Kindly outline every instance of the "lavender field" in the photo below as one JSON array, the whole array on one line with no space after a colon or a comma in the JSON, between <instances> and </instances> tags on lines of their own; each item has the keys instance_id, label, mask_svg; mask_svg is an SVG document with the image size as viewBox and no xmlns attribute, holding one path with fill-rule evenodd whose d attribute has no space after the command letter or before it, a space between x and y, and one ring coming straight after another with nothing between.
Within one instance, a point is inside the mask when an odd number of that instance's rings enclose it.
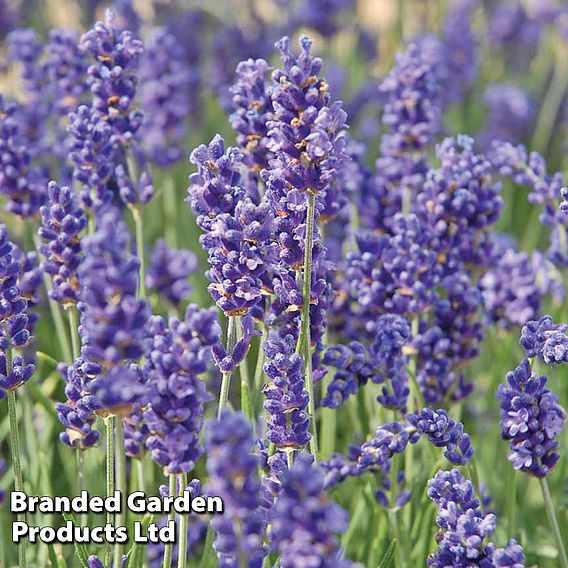
<instances>
[{"instance_id":1,"label":"lavender field","mask_svg":"<svg viewBox=\"0 0 568 568\"><path fill-rule=\"evenodd\" d=\"M0 0L0 568L568 568L568 200L568 0Z\"/></svg>"}]
</instances>

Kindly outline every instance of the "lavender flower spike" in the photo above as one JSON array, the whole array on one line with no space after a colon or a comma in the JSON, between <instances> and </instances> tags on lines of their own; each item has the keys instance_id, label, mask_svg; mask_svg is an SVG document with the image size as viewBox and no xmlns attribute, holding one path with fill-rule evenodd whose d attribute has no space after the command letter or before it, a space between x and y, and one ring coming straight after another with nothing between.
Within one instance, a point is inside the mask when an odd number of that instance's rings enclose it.
<instances>
[{"instance_id":1,"label":"lavender flower spike","mask_svg":"<svg viewBox=\"0 0 568 568\"><path fill-rule=\"evenodd\" d=\"M266 522L264 511L260 506L260 481L256 475L259 464L258 458L252 453L254 445L251 425L241 413L233 413L225 409L218 420L212 421L208 424L205 443L208 454L207 469L210 476L209 492L222 498L225 506L224 515L213 518L211 525L217 536L214 545L221 566L230 566L245 565L251 568L260 568L267 553L264 545Z\"/></svg>"},{"instance_id":2,"label":"lavender flower spike","mask_svg":"<svg viewBox=\"0 0 568 568\"><path fill-rule=\"evenodd\" d=\"M309 416L306 411L308 404L308 395L305 389L302 358L294 352L294 338L290 334L282 340L267 340L263 347L268 361L264 366L264 370L270 381L262 388L266 398L264 407L267 412L268 439L279 449L291 451L299 449L308 442L311 436L309 430Z\"/></svg>"},{"instance_id":3,"label":"lavender flower spike","mask_svg":"<svg viewBox=\"0 0 568 568\"><path fill-rule=\"evenodd\" d=\"M301 452L295 460L292 469L282 474L282 486L278 499L270 511L269 520L272 526L272 542L275 549L281 556L280 561L281 568L303 568L307 566L316 566L320 568L348 568L355 567L353 563L340 557L340 544L336 534L344 532L347 528L348 520L347 513L338 505L329 501L324 492L324 474L322 469L312 464L311 456Z\"/></svg>"},{"instance_id":4,"label":"lavender flower spike","mask_svg":"<svg viewBox=\"0 0 568 568\"><path fill-rule=\"evenodd\" d=\"M80 239L80 234L86 226L87 222L83 209L79 207L75 196L67 186L60 187L56 182L52 181L48 184L48 204L41 207L42 225L38 232L43 244L39 248L44 258L43 269L52 276L54 287L50 297L65 305L76 304L79 299L79 283L77 271L82 258Z\"/></svg>"},{"instance_id":5,"label":"lavender flower spike","mask_svg":"<svg viewBox=\"0 0 568 568\"><path fill-rule=\"evenodd\" d=\"M559 459L557 438L563 429L566 418L566 411L558 404L558 398L545 387L547 380L547 376L539 376L531 371L529 361L525 359L514 371L507 374L506 383L499 386L497 394L501 409L501 425L503 438L510 442L509 459L516 470L520 470L540 478L548 476Z\"/></svg>"},{"instance_id":6,"label":"lavender flower spike","mask_svg":"<svg viewBox=\"0 0 568 568\"><path fill-rule=\"evenodd\" d=\"M494 514L482 511L472 483L464 478L458 470L439 471L428 485L428 495L438 507L438 515L436 521L442 532L437 538L438 548L428 559L429 568L468 567L492 568L510 566L517 568L523 568L524 555L522 549L514 540L510 541L505 549L499 549L491 542L483 542L496 530L496 519Z\"/></svg>"}]
</instances>

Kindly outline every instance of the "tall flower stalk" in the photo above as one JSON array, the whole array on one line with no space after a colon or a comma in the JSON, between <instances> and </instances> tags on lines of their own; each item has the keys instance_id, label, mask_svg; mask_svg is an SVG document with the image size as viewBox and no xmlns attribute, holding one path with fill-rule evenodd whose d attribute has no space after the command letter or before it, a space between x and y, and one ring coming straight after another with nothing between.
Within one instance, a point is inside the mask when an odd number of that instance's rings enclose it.
<instances>
[{"instance_id":1,"label":"tall flower stalk","mask_svg":"<svg viewBox=\"0 0 568 568\"><path fill-rule=\"evenodd\" d=\"M30 340L30 333L28 328L29 318L27 311L28 305L27 300L23 297L17 282L22 266L19 260L21 253L9 239L6 225L0 225L0 291L2 298L0 341L0 399L7 398L10 433L10 443L15 487L15 491L24 491L23 477L21 463L21 453L19 428L17 411L16 390L27 382L34 373L34 365L25 364L21 355L15 354L15 349L24 348ZM18 549L19 568L27 568L27 548L25 542ZM25 523L25 514L18 514L18 520Z\"/></svg>"}]
</instances>

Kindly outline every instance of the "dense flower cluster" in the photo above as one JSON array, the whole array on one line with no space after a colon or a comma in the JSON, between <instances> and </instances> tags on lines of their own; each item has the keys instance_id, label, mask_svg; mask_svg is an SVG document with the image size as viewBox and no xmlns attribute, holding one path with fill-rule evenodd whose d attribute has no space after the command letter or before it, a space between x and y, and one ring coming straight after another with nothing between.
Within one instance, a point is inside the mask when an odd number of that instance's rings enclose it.
<instances>
[{"instance_id":1,"label":"dense flower cluster","mask_svg":"<svg viewBox=\"0 0 568 568\"><path fill-rule=\"evenodd\" d=\"M274 339L266 341L263 347L268 361L264 366L264 371L269 380L265 385L263 389L266 399L264 406L267 413L267 438L280 450L292 451L299 449L310 440L309 425L309 417L306 411L308 403L308 394L305 389L302 358L294 352L294 338L290 335L281 340Z\"/></svg>"},{"instance_id":2,"label":"dense flower cluster","mask_svg":"<svg viewBox=\"0 0 568 568\"><path fill-rule=\"evenodd\" d=\"M48 203L41 208L42 226L38 231L43 244L39 248L44 259L43 270L52 277L54 287L50 295L55 300L65 305L76 304L79 299L79 284L77 273L82 257L80 237L87 224L87 220L83 209L78 206L76 197L67 186L60 187L55 181L48 183Z\"/></svg>"},{"instance_id":3,"label":"dense flower cluster","mask_svg":"<svg viewBox=\"0 0 568 568\"><path fill-rule=\"evenodd\" d=\"M83 450L96 445L100 437L100 433L95 428L96 414L101 408L101 403L93 396L89 394L88 387L92 377L88 373L99 370L87 364L81 358L69 366L62 365L60 372L65 382L65 392L67 399L65 403L58 403L56 407L58 418L66 430L59 435L62 442L71 447Z\"/></svg>"},{"instance_id":4,"label":"dense flower cluster","mask_svg":"<svg viewBox=\"0 0 568 568\"><path fill-rule=\"evenodd\" d=\"M0 193L7 197L6 210L25 218L33 216L45 200L45 172L32 164L32 156L29 149L30 145L25 133L22 129L20 107L15 103L6 101L3 96L0 96L0 151L2 168L0 170Z\"/></svg>"},{"instance_id":5,"label":"dense flower cluster","mask_svg":"<svg viewBox=\"0 0 568 568\"><path fill-rule=\"evenodd\" d=\"M169 166L182 159L183 153L180 144L185 134L185 119L192 110L191 88L194 84L194 69L184 58L183 46L179 44L177 38L165 26L156 29L145 44L139 67L140 87L140 100L145 112L144 120L141 130L141 137L148 149L150 159L160 166Z\"/></svg>"},{"instance_id":6,"label":"dense flower cluster","mask_svg":"<svg viewBox=\"0 0 568 568\"><path fill-rule=\"evenodd\" d=\"M211 356L211 347L219 342L221 333L215 309L201 310L195 305L189 305L186 310L184 320L172 318L167 326L162 318L154 317L148 326L153 337L145 369L148 376L148 384L154 393L153 401L143 411L143 417L150 434L146 443L151 452L151 457L168 473L179 473L191 471L202 452L198 437L203 421L203 406L211 398L200 376L206 372Z\"/></svg>"},{"instance_id":7,"label":"dense flower cluster","mask_svg":"<svg viewBox=\"0 0 568 568\"><path fill-rule=\"evenodd\" d=\"M221 565L227 566L239 564L244 561L252 568L261 568L266 551L264 544L266 521L263 511L260 507L260 481L257 476L258 458L252 453L253 449L252 427L243 415L225 410L219 419L208 424L205 445L208 453L207 468L210 477L208 489L212 494L220 496L224 503L224 515L213 518L211 525L217 534L214 546Z\"/></svg>"},{"instance_id":8,"label":"dense flower cluster","mask_svg":"<svg viewBox=\"0 0 568 568\"><path fill-rule=\"evenodd\" d=\"M96 61L88 67L89 84L93 99L93 109L101 113L111 126L113 136L123 144L129 144L139 129L143 119L142 112L133 108L138 79L136 73L139 57L143 50L142 42L134 37L130 31L118 31L113 24L114 15L113 11L107 11L105 22L97 22L94 27L81 37L80 47Z\"/></svg>"},{"instance_id":9,"label":"dense flower cluster","mask_svg":"<svg viewBox=\"0 0 568 568\"><path fill-rule=\"evenodd\" d=\"M472 483L464 478L458 470L454 469L450 471L439 471L433 479L429 481L428 495L438 507L437 523L441 530L438 540L438 550L428 558L428 567L441 568L451 566L479 566L485 568L512 566L516 568L523 568L524 554L523 549L512 539L504 549L497 549L493 543L485 541L496 531L496 519L494 514L482 511Z\"/></svg>"},{"instance_id":10,"label":"dense flower cluster","mask_svg":"<svg viewBox=\"0 0 568 568\"><path fill-rule=\"evenodd\" d=\"M567 235L568 231L568 216L561 210L561 190L564 185L564 177L560 172L553 174L548 174L546 160L538 153L533 151L529 154L524 146L502 141L493 141L491 159L495 166L503 176L510 177L515 183L530 188L529 200L532 205L542 207L540 218L541 223L550 228L550 246L548 252L549 258L560 267L565 267L568 263Z\"/></svg>"},{"instance_id":11,"label":"dense flower cluster","mask_svg":"<svg viewBox=\"0 0 568 568\"><path fill-rule=\"evenodd\" d=\"M271 538L275 549L281 556L281 566L288 568L300 568L313 559L317 559L317 565L323 568L347 568L353 566L351 562L340 557L340 544L336 534L344 532L347 528L347 513L336 504L328 501L325 496L323 471L311 463L311 458L305 454L300 454L296 459L292 469L282 474L282 486L277 500L270 512L269 519L271 526Z\"/></svg>"},{"instance_id":12,"label":"dense flower cluster","mask_svg":"<svg viewBox=\"0 0 568 568\"><path fill-rule=\"evenodd\" d=\"M197 260L195 255L189 251L181 249L170 249L164 240L160 239L155 245L146 274L146 284L148 288L152 289L169 301L172 305L177 306L190 296L192 289L187 277L197 270Z\"/></svg>"},{"instance_id":13,"label":"dense flower cluster","mask_svg":"<svg viewBox=\"0 0 568 568\"><path fill-rule=\"evenodd\" d=\"M515 469L524 471L541 478L549 475L559 458L557 437L563 429L566 418L566 411L559 405L557 397L546 388L547 377L532 373L529 361L525 359L515 371L507 373L507 382L499 386L498 394L501 410L501 425L503 438L510 441L509 459Z\"/></svg>"},{"instance_id":14,"label":"dense flower cluster","mask_svg":"<svg viewBox=\"0 0 568 568\"><path fill-rule=\"evenodd\" d=\"M511 531L522 539L544 516L533 493L540 487L552 530L530 548L530 563L568 567L554 502L563 472L564 390L547 389L568 362L568 324L559 319L568 281L568 191L560 165L568 116L562 48L568 38L568 4L555 0L454 0L415 22L403 1L393 13L393 33L367 16L368 6L355 0L273 0L206 3L114 1L101 22L104 1L70 2L65 22L80 14L77 29L49 29L35 0L0 1L0 72L5 75L0 100L0 196L4 210L0 233L0 399L6 398L10 467L0 458L0 487L19 491L37 485L46 457L63 468L57 491L100 490L91 477L99 475L101 426L106 427L106 491L134 489L166 498L188 490L192 498L221 496L224 515L172 515L154 519L160 528L173 523L176 543L116 544L114 565L146 561L153 567L217 564L221 567L347 568L388 564L442 568L524 568L524 548L513 539L502 549L491 540L497 529L489 492L503 490L505 461L488 463L491 427L478 419L493 416L485 391L515 344L510 331L522 326L520 345L527 356L498 389L501 433L509 447L510 483L524 471L541 482L528 487L529 511L512 483L506 501L495 499L496 511L506 505ZM7 545L0 539L1 561L26 567L45 563L46 548ZM184 148L206 137L190 154L187 210L176 211ZM109 550L93 545L74 550L88 568L110 568ZM457 470L439 471L425 489L425 475L439 458L470 472L471 483ZM457 406L475 387L478 392L466 409L467 434ZM56 430L65 447L60 456L51 449ZM519 186L527 188L528 204L518 206ZM73 549L63 547L57 561L69 562ZM538 372L543 363L554 367L549 379ZM370 539L359 538L366 526L374 527ZM426 492L438 510L432 520ZM121 511L110 525L126 524ZM27 382L28 396L14 392ZM156 467L166 478L156 484ZM317 46L304 32L316 32Z\"/></svg>"}]
</instances>

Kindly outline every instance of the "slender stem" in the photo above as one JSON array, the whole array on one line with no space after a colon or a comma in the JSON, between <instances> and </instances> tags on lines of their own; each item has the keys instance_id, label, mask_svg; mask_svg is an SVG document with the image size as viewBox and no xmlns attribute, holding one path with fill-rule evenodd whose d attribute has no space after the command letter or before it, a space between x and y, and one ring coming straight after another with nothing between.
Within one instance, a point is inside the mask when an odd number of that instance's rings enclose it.
<instances>
[{"instance_id":1,"label":"slender stem","mask_svg":"<svg viewBox=\"0 0 568 568\"><path fill-rule=\"evenodd\" d=\"M7 392L7 399L10 429L10 443L15 485L15 491L24 491L22 471L20 457L20 451L19 428L18 423L15 391L12 390ZM26 556L27 557L26 541L24 539L18 548L18 559L20 568L27 568ZM18 521L26 523L26 518L25 514L18 513L17 517ZM8 372L10 371L11 364L9 351L6 353Z\"/></svg>"},{"instance_id":2,"label":"slender stem","mask_svg":"<svg viewBox=\"0 0 568 568\"><path fill-rule=\"evenodd\" d=\"M219 399L218 414L219 419L223 410L227 405L230 387L231 375L233 373L229 372L223 374ZM227 346L226 351L229 356L231 354L235 344L236 336L236 316L228 316L227 337Z\"/></svg>"},{"instance_id":3,"label":"slender stem","mask_svg":"<svg viewBox=\"0 0 568 568\"><path fill-rule=\"evenodd\" d=\"M299 350L303 353L305 368L305 383L309 398L308 403L308 413L311 420L312 432L312 436L310 440L310 451L317 463L318 445L314 390L312 367L310 325L311 274L312 268L313 239L315 220L315 195L308 195L308 201L306 225L306 236L303 275L303 301L300 334L298 345Z\"/></svg>"},{"instance_id":4,"label":"slender stem","mask_svg":"<svg viewBox=\"0 0 568 568\"><path fill-rule=\"evenodd\" d=\"M163 183L164 190L163 193L163 200L165 217L167 221L165 225L165 234L168 244L173 247L177 247L177 213L176 190L173 176L168 176Z\"/></svg>"},{"instance_id":5,"label":"slender stem","mask_svg":"<svg viewBox=\"0 0 568 568\"><path fill-rule=\"evenodd\" d=\"M565 57L558 51L556 59L554 75L552 79L539 113L534 134L532 139L531 148L542 153L546 152L554 129L560 107L565 96L568 85L568 63Z\"/></svg>"},{"instance_id":6,"label":"slender stem","mask_svg":"<svg viewBox=\"0 0 568 568\"><path fill-rule=\"evenodd\" d=\"M292 469L294 460L293 459L293 450L289 450L288 452L287 450L287 465L289 470L291 470Z\"/></svg>"},{"instance_id":7,"label":"slender stem","mask_svg":"<svg viewBox=\"0 0 568 568\"><path fill-rule=\"evenodd\" d=\"M60 305L49 297L49 294L53 288L51 281L48 274L44 272L43 277L45 287L48 294L48 303L50 311L55 327L56 334L58 338L58 342L62 351L63 356L66 362L72 363L72 353L69 344L69 340L66 333L64 321L60 309Z\"/></svg>"},{"instance_id":8,"label":"slender stem","mask_svg":"<svg viewBox=\"0 0 568 568\"><path fill-rule=\"evenodd\" d=\"M142 458L135 460L137 473L138 489L140 491L145 491L145 479L144 464L142 460Z\"/></svg>"},{"instance_id":9,"label":"slender stem","mask_svg":"<svg viewBox=\"0 0 568 568\"><path fill-rule=\"evenodd\" d=\"M210 523L207 530L201 565L204 568L208 568L213 565L214 561L215 552L213 547L214 535L214 531Z\"/></svg>"},{"instance_id":10,"label":"slender stem","mask_svg":"<svg viewBox=\"0 0 568 568\"><path fill-rule=\"evenodd\" d=\"M517 480L516 470L513 468L509 468L511 472L511 478L509 479L508 498L508 533L512 539L516 533L516 517L517 513L516 508ZM480 499L482 497L480 494Z\"/></svg>"},{"instance_id":11,"label":"slender stem","mask_svg":"<svg viewBox=\"0 0 568 568\"><path fill-rule=\"evenodd\" d=\"M78 487L79 493L86 489L85 482L85 471L84 450L77 450L77 469ZM87 513L83 513L80 517L80 522L82 526L87 525L88 521L88 517Z\"/></svg>"},{"instance_id":12,"label":"slender stem","mask_svg":"<svg viewBox=\"0 0 568 568\"><path fill-rule=\"evenodd\" d=\"M114 464L115 450L115 438L114 434L115 416L111 416L106 419L105 427L106 425L106 492L108 497L113 495L115 486L114 481L114 472L115 468ZM105 553L105 565L108 566L111 564L112 554L112 547L110 543L107 543ZM113 525L113 514L107 511L106 518L106 525Z\"/></svg>"},{"instance_id":13,"label":"slender stem","mask_svg":"<svg viewBox=\"0 0 568 568\"><path fill-rule=\"evenodd\" d=\"M124 433L123 422L121 418L117 416L116 423L115 445L116 481L116 489L119 493L119 498L121 501L121 506L119 511L116 515L116 527L125 526L125 517L123 495L126 490L126 456L124 450ZM124 545L123 543L116 543L114 549L114 568L121 568Z\"/></svg>"},{"instance_id":14,"label":"slender stem","mask_svg":"<svg viewBox=\"0 0 568 568\"><path fill-rule=\"evenodd\" d=\"M468 468L470 475L472 481L475 489L478 493L479 498L481 499L481 490L479 474L475 458L475 456L472 456L468 464Z\"/></svg>"},{"instance_id":15,"label":"slender stem","mask_svg":"<svg viewBox=\"0 0 568 568\"><path fill-rule=\"evenodd\" d=\"M557 548L561 567L563 568L568 568L568 556L567 556L555 511L547 480L546 478L539 479L547 515L550 523Z\"/></svg>"},{"instance_id":16,"label":"slender stem","mask_svg":"<svg viewBox=\"0 0 568 568\"><path fill-rule=\"evenodd\" d=\"M171 542L167 542L165 546L163 561L163 568L171 568L172 554L173 547ZM176 491L176 474L168 474L169 482L169 495L171 496L175 495ZM170 522L175 520L175 511L171 510L169 514L168 521Z\"/></svg>"},{"instance_id":17,"label":"slender stem","mask_svg":"<svg viewBox=\"0 0 568 568\"><path fill-rule=\"evenodd\" d=\"M69 310L69 322L71 339L72 349L72 355L74 360L80 356L80 342L78 332L78 320L77 315L78 315L76 306L71 306Z\"/></svg>"},{"instance_id":18,"label":"slender stem","mask_svg":"<svg viewBox=\"0 0 568 568\"><path fill-rule=\"evenodd\" d=\"M139 267L138 297L143 299L146 295L145 274L145 260L144 247L143 226L143 222L141 210L136 206L130 206L135 226L136 244L137 252L140 264Z\"/></svg>"},{"instance_id":19,"label":"slender stem","mask_svg":"<svg viewBox=\"0 0 568 568\"><path fill-rule=\"evenodd\" d=\"M55 330L59 341L58 342L61 348L64 360L67 362L72 362L72 354L69 345L69 341L66 332L64 323L59 304L55 301L51 299L50 294L53 288L52 280L48 274L44 270L43 275L43 280L47 293L49 309L55 326ZM40 240L37 234L34 239L35 247L40 255Z\"/></svg>"},{"instance_id":20,"label":"slender stem","mask_svg":"<svg viewBox=\"0 0 568 568\"><path fill-rule=\"evenodd\" d=\"M179 538L178 557L177 568L186 568L187 560L187 524L188 520L186 514L180 514L179 533ZM183 473L178 476L180 485L179 494L182 496L187 484L187 475Z\"/></svg>"},{"instance_id":21,"label":"slender stem","mask_svg":"<svg viewBox=\"0 0 568 568\"><path fill-rule=\"evenodd\" d=\"M391 505L388 511L388 517L397 542L397 559L399 568L410 568L409 555L409 551L403 538L403 532L400 527L398 515L398 510L395 505L397 494L397 484L399 455L395 454L391 461L390 483L391 501Z\"/></svg>"},{"instance_id":22,"label":"slender stem","mask_svg":"<svg viewBox=\"0 0 568 568\"><path fill-rule=\"evenodd\" d=\"M241 382L241 408L243 413L253 426L255 426L254 416L251 399L250 386L250 381L247 361L246 358L239 364L239 371ZM242 339L242 329L240 325L237 325L237 335L238 339ZM239 324L240 322L240 316L239 319Z\"/></svg>"},{"instance_id":23,"label":"slender stem","mask_svg":"<svg viewBox=\"0 0 568 568\"><path fill-rule=\"evenodd\" d=\"M253 400L253 409L257 408L263 385L264 369L263 369L265 357L263 346L268 336L268 326L263 324L262 334L257 356L257 362L256 360L254 379L253 387L254 391Z\"/></svg>"}]
</instances>

